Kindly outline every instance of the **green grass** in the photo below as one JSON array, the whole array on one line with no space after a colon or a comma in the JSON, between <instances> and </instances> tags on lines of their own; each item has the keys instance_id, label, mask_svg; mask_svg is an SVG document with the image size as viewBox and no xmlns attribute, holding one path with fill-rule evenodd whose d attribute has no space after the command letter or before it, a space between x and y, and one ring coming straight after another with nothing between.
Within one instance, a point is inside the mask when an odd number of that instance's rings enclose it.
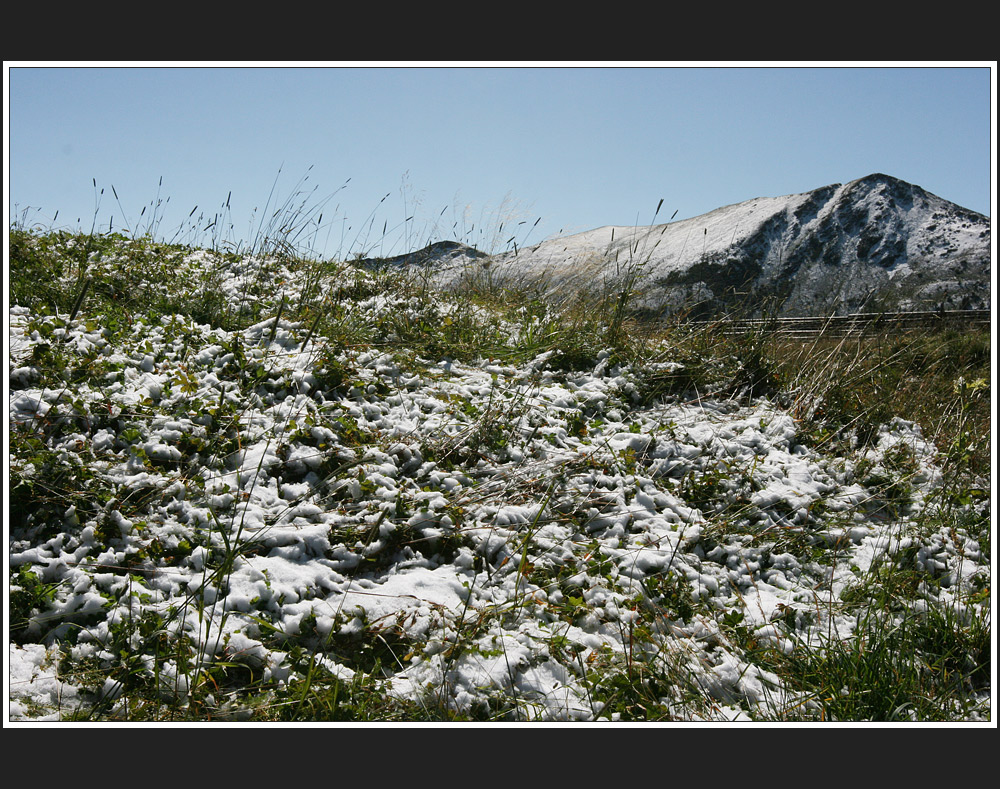
<instances>
[{"instance_id":1,"label":"green grass","mask_svg":"<svg viewBox=\"0 0 1000 789\"><path fill-rule=\"evenodd\" d=\"M351 395L389 396L392 385L368 378L341 353L346 348L389 354L403 372L444 359L520 365L546 354L555 376L591 370L601 361L630 369L631 406L714 397L734 402L767 395L798 418L801 441L832 457L853 457L873 518L898 519L910 504L915 464L902 452L866 467L862 456L894 415L916 421L942 454L944 477L935 514L918 523L926 534L973 540L991 562L989 497L991 349L988 332L924 332L846 341L790 341L766 332L743 337L650 322L628 309L642 269L638 261L602 294L545 299L543 283L505 283L479 278L455 293L438 293L418 276L298 256L288 236L255 245L271 256L244 284L245 299L234 303L219 291L220 271L241 265L241 255L217 249L192 258L191 247L116 234L40 233L14 227L9 239L11 304L29 308L38 339L30 360L33 378L12 379L12 389L38 385L56 393L45 416L11 428L11 539L38 546L97 518L97 538L110 552L120 545L123 520L141 532L150 501L167 495L160 489L123 492L102 477L100 447L71 457L55 448L63 437L108 429L142 468L170 468L186 496L213 496L220 504L195 541L149 542L106 572L104 595L124 612L150 594L145 573L204 552L204 585L191 593L195 606L211 609L210 588L224 585L235 562L254 554L255 540L222 524L240 511L224 492L207 492L189 460L222 465L245 441L247 404L293 391L296 382L273 373L268 359L237 343L227 346L227 382L212 399L198 389L186 366L211 329L240 330L269 320L272 336L284 324L299 338L315 338L315 374L325 389ZM185 610L121 617L95 636L103 613L85 609L69 621L48 624L43 616L58 584L25 565L10 569L10 623L15 644L43 637L64 647L61 676L94 691L92 706L73 715L90 719L167 720L409 720L518 719L523 709L508 697L460 715L434 696L404 703L379 681L380 667L425 648L389 628L365 623L349 643L312 630L271 636L289 654L285 681L266 675L250 656L233 653L209 662L192 647ZM784 652L757 641L738 617L721 617L727 638L799 694L796 705L756 709L759 718L823 720L962 720L981 712L991 667L989 589L982 585L965 599L951 599L944 580L904 551L861 574L838 604L859 623L852 633L796 644ZM684 651L663 648L662 624L706 614L682 580L667 572L634 599L634 616L622 632L626 655L597 652L580 668L593 710L616 720L666 720L704 715L717 702L691 678ZM71 325L123 344L166 316L180 316L166 323L173 391L184 393L170 417L188 422L176 455L151 456L140 441L165 392L125 414L76 397L81 384L113 385L125 373L96 352L78 352L64 340ZM676 489L686 502L716 515L701 544L706 553L730 538L824 561L833 548L819 536L796 531L782 539L759 534L748 497L752 480L724 466L679 478ZM469 425L465 432L421 447L425 457L456 473L507 453L526 405L495 380L486 408L458 401L449 404ZM526 531L514 561L523 579L560 592L551 616L570 625L587 615L587 605L569 581L581 567L531 561L540 521ZM280 447L312 444L326 452L325 430L343 447L366 447L373 441L345 414L312 425L286 424L274 439ZM413 530L380 542L375 528L338 536L367 550L362 568L377 566L427 538ZM362 503L375 487L348 474L350 462L332 458L320 471L330 479L330 500L344 507ZM512 496L555 502L554 488L536 479L507 482ZM590 502L560 502L561 522L582 527ZM615 583L597 545L589 548L587 572ZM569 427L583 437L602 416L581 406ZM318 657L336 655L354 670L353 677L335 676ZM307 282L298 299L289 299L279 285L288 276ZM573 645L554 635L549 648L573 662ZM437 538L442 556L458 552L462 538ZM455 660L483 621L452 643ZM73 650L94 639L103 647L77 660ZM636 458L624 456L620 473L634 473ZM495 616L524 616L523 602ZM449 510L460 521L461 501Z\"/></svg>"},{"instance_id":2,"label":"green grass","mask_svg":"<svg viewBox=\"0 0 1000 789\"><path fill-rule=\"evenodd\" d=\"M783 717L831 721L943 721L967 719L989 694L991 655L991 618L989 613L965 613L950 607L936 605L923 612L909 612L895 617L884 609L866 608L853 634L821 645L799 646L788 655L771 653L772 668L811 702L807 710L802 707L781 712ZM872 589L874 597L881 597L881 589Z\"/></svg>"}]
</instances>

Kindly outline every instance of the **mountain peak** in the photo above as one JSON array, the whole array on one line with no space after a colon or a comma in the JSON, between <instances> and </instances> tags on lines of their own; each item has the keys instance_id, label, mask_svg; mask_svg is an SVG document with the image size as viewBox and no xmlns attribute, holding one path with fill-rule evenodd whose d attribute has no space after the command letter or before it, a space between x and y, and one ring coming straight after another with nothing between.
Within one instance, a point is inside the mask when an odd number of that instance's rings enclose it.
<instances>
[{"instance_id":1,"label":"mountain peak","mask_svg":"<svg viewBox=\"0 0 1000 789\"><path fill-rule=\"evenodd\" d=\"M884 173L873 173L853 181L780 198L758 198L657 229L656 237L641 228L622 241L635 251L630 262L640 264L644 273L642 304L653 312L696 309L707 313L740 309L753 313L766 308L787 315L822 315L869 310L899 310L981 308L990 307L991 228L989 219L938 197L917 186ZM535 260L521 260L521 268L544 267L545 244L535 248ZM606 250L622 259L622 248ZM560 242L572 250L573 238Z\"/></svg>"},{"instance_id":2,"label":"mountain peak","mask_svg":"<svg viewBox=\"0 0 1000 789\"><path fill-rule=\"evenodd\" d=\"M704 314L742 310L751 314L766 309L786 315L829 315L861 311L984 308L990 307L991 225L988 218L936 196L915 185L883 173L873 173L856 180L778 198L756 198L673 223L647 227L603 227L547 241L491 258L491 276L544 281L552 289L609 287L624 270L641 273L636 305L655 313L693 310ZM462 250L452 247L439 261L451 264L440 276L444 282L485 263L485 256L469 246Z\"/></svg>"}]
</instances>

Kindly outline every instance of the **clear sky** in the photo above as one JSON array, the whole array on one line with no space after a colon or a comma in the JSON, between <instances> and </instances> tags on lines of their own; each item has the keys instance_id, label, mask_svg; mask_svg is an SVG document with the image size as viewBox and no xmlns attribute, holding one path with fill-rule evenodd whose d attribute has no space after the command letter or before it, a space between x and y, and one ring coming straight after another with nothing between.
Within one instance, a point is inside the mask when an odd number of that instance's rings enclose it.
<instances>
[{"instance_id":1,"label":"clear sky","mask_svg":"<svg viewBox=\"0 0 1000 789\"><path fill-rule=\"evenodd\" d=\"M144 232L155 215L157 236L169 240L178 229L209 224L228 201L219 224L231 240L250 241L269 212L291 200L290 214L315 221L304 238L322 255L398 254L449 237L499 252L512 236L519 245L604 225L651 224L660 199L664 200L656 222L686 218L754 197L792 194L881 172L913 183L967 208L992 216L995 62L967 64L754 66L683 67L668 65L457 66L339 65L147 66L8 63L8 220L53 225L72 229L109 228Z\"/></svg>"}]
</instances>

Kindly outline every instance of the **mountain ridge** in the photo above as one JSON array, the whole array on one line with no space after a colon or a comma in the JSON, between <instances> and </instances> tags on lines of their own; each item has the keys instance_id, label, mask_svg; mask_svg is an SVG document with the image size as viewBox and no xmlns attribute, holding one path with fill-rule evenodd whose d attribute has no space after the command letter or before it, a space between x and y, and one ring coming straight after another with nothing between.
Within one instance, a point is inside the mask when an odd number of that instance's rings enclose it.
<instances>
[{"instance_id":1,"label":"mountain ridge","mask_svg":"<svg viewBox=\"0 0 1000 789\"><path fill-rule=\"evenodd\" d=\"M845 314L862 310L990 309L991 219L882 172L854 180L781 197L760 197L721 207L696 217L651 226L604 226L491 256L459 242L448 242L445 255L434 253L435 245L385 262L434 264L436 281L445 284L487 272L496 281L543 280L551 291L612 286L624 275L637 274L635 306L655 313L688 312L708 314L739 309L751 314L765 310L784 315Z\"/></svg>"}]
</instances>

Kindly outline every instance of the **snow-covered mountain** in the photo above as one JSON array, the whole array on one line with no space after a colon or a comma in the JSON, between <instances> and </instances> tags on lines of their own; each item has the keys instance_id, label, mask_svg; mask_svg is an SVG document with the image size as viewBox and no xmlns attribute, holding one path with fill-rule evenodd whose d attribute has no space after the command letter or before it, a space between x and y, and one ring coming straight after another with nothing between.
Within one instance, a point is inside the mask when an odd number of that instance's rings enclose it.
<instances>
[{"instance_id":1,"label":"snow-covered mountain","mask_svg":"<svg viewBox=\"0 0 1000 789\"><path fill-rule=\"evenodd\" d=\"M990 308L991 219L931 194L920 187L883 174L874 174L848 183L830 185L806 193L749 200L682 221L643 227L606 226L485 259L480 251L449 241L444 258L432 247L413 254L426 263L434 260L441 280L488 270L491 276L516 279L544 279L552 288L613 286L617 278L637 269L641 304L656 312L695 308L697 312L713 312L741 307L754 311L765 309L787 315L819 315L877 310Z\"/></svg>"}]
</instances>

